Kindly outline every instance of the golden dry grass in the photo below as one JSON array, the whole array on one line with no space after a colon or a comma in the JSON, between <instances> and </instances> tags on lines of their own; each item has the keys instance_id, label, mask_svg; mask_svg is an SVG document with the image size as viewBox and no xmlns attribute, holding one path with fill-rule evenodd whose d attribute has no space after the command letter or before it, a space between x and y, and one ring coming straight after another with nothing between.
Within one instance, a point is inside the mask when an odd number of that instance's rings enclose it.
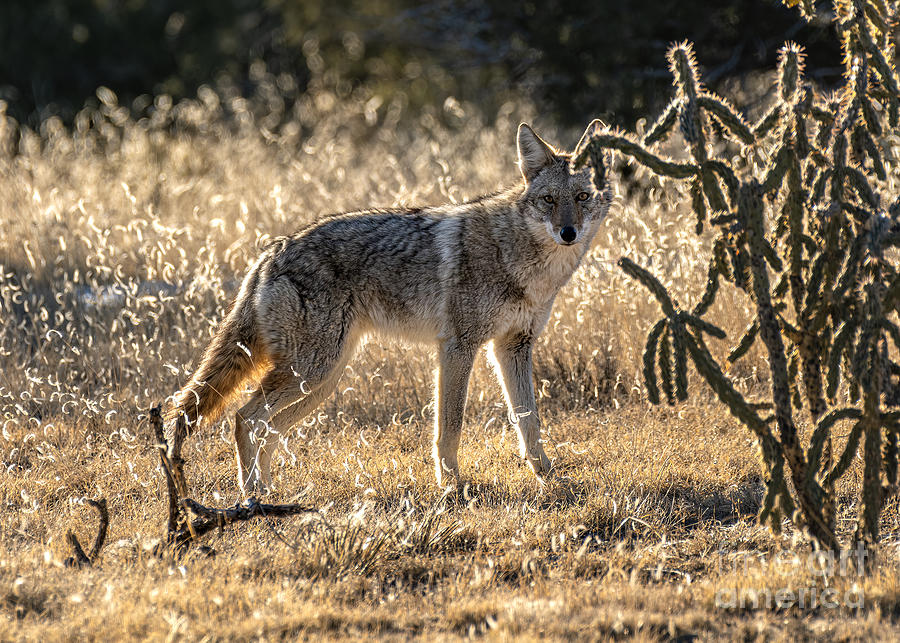
<instances>
[{"instance_id":1,"label":"golden dry grass","mask_svg":"<svg viewBox=\"0 0 900 643\"><path fill-rule=\"evenodd\" d=\"M348 369L337 393L283 446L275 472L276 498L321 507L321 516L241 524L206 539L216 556L194 551L178 561L152 555L165 524L162 479L151 440L136 418L185 382L260 242L330 212L361 207L461 200L516 180L513 129L532 110L512 104L488 127L462 106L412 119L398 104L373 109L366 96L345 98L314 91L290 118L271 123L238 100L220 104L212 94L174 106L159 98L154 116L135 122L111 101L73 132L49 121L41 133L23 137L20 155L0 157L0 464L0 640L127 639L463 638L585 639L890 639L897 636L900 596L894 550L900 523L895 505L885 515L885 554L875 575L817 574L804 563L809 549L800 536L769 534L753 521L762 495L754 443L695 380L690 403L653 409L643 399L638 373L644 334L659 314L648 294L614 268L622 254L652 268L688 303L704 271L704 256L675 187L638 174L638 188L619 198L587 261L560 296L535 358L548 453L557 465L557 477L542 491L516 455L516 442L488 367L480 359L472 381L460 462L469 485L450 495L435 487L429 456L432 357L424 349L370 344ZM228 505L238 498L229 427L225 421L190 439L185 453L195 498L208 504ZM835 589L838 607L720 607L722 591ZM95 568L65 568L67 528L89 542L97 519L83 497L107 497L112 517L108 544ZM727 291L718 302L718 321L733 334L746 324L747 301ZM766 384L758 354L731 374L749 394ZM858 471L844 482L842 516L851 519ZM536 125L549 138L571 146L577 133L555 131L540 119Z\"/></svg>"}]
</instances>

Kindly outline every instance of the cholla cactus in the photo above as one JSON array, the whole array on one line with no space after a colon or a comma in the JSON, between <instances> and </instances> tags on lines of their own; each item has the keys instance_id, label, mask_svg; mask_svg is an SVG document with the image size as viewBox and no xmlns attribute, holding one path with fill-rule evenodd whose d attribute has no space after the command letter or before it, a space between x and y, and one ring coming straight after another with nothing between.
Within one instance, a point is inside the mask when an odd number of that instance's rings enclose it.
<instances>
[{"instance_id":1,"label":"cholla cactus","mask_svg":"<svg viewBox=\"0 0 900 643\"><path fill-rule=\"evenodd\" d=\"M734 415L755 434L760 446L767 487L759 519L778 532L785 517L799 521L820 546L837 551L834 486L861 448L865 464L860 515L855 538L871 546L878 540L878 521L886 497L897 488L899 412L885 410L900 369L887 345L900 349L900 331L894 320L900 304L900 273L885 251L900 246L900 199L885 210L880 195L888 175L881 141L886 128L897 129L900 118L900 83L894 65L890 27L899 13L897 0L835 0L836 26L844 51L845 85L835 96L821 97L803 80L803 50L788 42L780 52L776 103L751 127L728 102L701 87L690 43L676 44L668 53L676 95L642 141L619 131L598 131L574 163L597 165L605 148L630 156L659 175L688 181L699 234L708 220L716 229L704 293L693 311L684 311L654 276L624 257L618 264L653 293L665 314L650 330L642 362L648 398L658 404L661 390L670 403L687 398L687 358ZM732 363L742 358L756 341L763 342L771 378L771 401L751 405L733 385L704 343L704 334L724 339L726 333L702 318L715 300L721 279L744 291L754 303L755 315L727 358ZM652 146L665 138L678 126L692 160L677 163L654 154ZM712 139L726 137L755 152L739 167L712 153ZM855 421L846 444L836 461L832 454L831 430L841 420ZM807 445L801 443L796 416L804 408L815 427ZM814 13L813 1L803 2L804 16ZM842 380L850 394L838 396Z\"/></svg>"}]
</instances>

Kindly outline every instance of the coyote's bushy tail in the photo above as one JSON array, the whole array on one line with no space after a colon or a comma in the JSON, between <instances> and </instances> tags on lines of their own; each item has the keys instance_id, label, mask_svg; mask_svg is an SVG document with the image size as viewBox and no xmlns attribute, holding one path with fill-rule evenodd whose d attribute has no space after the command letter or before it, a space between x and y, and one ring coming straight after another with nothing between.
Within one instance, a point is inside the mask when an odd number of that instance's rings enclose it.
<instances>
[{"instance_id":1,"label":"coyote's bushy tail","mask_svg":"<svg viewBox=\"0 0 900 643\"><path fill-rule=\"evenodd\" d=\"M199 366L188 383L176 394L172 405L165 415L169 447L179 449L184 438L196 428L199 422L208 423L216 419L228 403L238 394L241 383L255 375L268 364L267 354L260 341L253 304L253 294L256 289L258 266L255 266L244 282L236 299L205 352Z\"/></svg>"}]
</instances>

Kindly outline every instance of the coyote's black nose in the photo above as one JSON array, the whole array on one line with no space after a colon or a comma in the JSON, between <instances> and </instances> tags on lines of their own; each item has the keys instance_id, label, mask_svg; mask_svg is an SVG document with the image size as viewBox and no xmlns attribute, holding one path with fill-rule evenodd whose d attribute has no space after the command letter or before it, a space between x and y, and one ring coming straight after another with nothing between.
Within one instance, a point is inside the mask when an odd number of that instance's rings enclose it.
<instances>
[{"instance_id":1,"label":"coyote's black nose","mask_svg":"<svg viewBox=\"0 0 900 643\"><path fill-rule=\"evenodd\" d=\"M560 236L563 241L567 243L572 243L576 239L577 235L576 229L572 226L564 226L560 231Z\"/></svg>"}]
</instances>

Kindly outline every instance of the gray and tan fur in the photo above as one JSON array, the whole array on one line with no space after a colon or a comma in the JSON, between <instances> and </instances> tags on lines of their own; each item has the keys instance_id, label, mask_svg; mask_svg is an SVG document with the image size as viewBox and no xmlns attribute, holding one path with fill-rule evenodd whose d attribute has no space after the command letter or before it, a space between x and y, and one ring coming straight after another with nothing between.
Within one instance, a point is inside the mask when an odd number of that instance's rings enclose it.
<instances>
[{"instance_id":1,"label":"gray and tan fur","mask_svg":"<svg viewBox=\"0 0 900 643\"><path fill-rule=\"evenodd\" d=\"M249 270L232 307L206 351L193 378L176 396L166 421L171 455L177 456L188 433L197 423L213 421L248 378L261 378L258 389L236 415L234 426L240 485L244 494L270 486L270 464L277 437L296 425L333 391L346 365L363 339L384 333L434 345L440 353L435 395L434 458L438 483L458 479L458 450L469 377L478 349L487 344L520 440L520 454L540 477L548 474L551 466L542 446L532 379L532 346L547 322L555 296L577 268L610 205L610 190L595 191L589 170L572 171L569 154L559 152L539 138L528 125L521 124L516 138L523 184L464 204L405 210L374 210L332 216L271 245ZM581 141L590 136L595 120Z\"/></svg>"}]
</instances>

